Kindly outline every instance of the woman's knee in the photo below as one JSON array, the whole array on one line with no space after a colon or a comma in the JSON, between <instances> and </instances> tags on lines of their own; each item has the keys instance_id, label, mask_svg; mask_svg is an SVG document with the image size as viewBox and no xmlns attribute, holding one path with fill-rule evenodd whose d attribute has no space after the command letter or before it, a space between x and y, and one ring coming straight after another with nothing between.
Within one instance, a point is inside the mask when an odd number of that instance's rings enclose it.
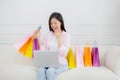
<instances>
[{"instance_id":1,"label":"woman's knee","mask_svg":"<svg viewBox=\"0 0 120 80\"><path fill-rule=\"evenodd\" d=\"M49 68L46 70L46 74L49 75L55 75L56 74L56 70L53 68Z\"/></svg>"},{"instance_id":2,"label":"woman's knee","mask_svg":"<svg viewBox=\"0 0 120 80\"><path fill-rule=\"evenodd\" d=\"M43 67L39 68L37 72L38 72L37 76L37 80L46 80L45 77L46 79L45 74L45 68L41 68Z\"/></svg>"},{"instance_id":3,"label":"woman's knee","mask_svg":"<svg viewBox=\"0 0 120 80\"><path fill-rule=\"evenodd\" d=\"M45 68L41 67L38 69L38 73L44 73L45 72Z\"/></svg>"}]
</instances>

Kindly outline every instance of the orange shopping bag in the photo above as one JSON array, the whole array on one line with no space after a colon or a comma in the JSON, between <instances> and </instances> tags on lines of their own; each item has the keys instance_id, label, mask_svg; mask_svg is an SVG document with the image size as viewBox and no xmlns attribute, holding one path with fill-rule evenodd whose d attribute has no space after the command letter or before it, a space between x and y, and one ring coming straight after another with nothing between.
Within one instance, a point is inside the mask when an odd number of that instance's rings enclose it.
<instances>
[{"instance_id":1,"label":"orange shopping bag","mask_svg":"<svg viewBox=\"0 0 120 80\"><path fill-rule=\"evenodd\" d=\"M29 34L14 44L15 48L18 50L25 44L32 35L33 34Z\"/></svg>"},{"instance_id":2,"label":"orange shopping bag","mask_svg":"<svg viewBox=\"0 0 120 80\"><path fill-rule=\"evenodd\" d=\"M90 46L85 46L84 49L84 66L92 66L92 58L91 53Z\"/></svg>"},{"instance_id":3,"label":"orange shopping bag","mask_svg":"<svg viewBox=\"0 0 120 80\"><path fill-rule=\"evenodd\" d=\"M66 57L66 58L68 62L68 67L71 69L76 67L75 64L75 62L73 52L71 48L70 48Z\"/></svg>"},{"instance_id":4,"label":"orange shopping bag","mask_svg":"<svg viewBox=\"0 0 120 80\"><path fill-rule=\"evenodd\" d=\"M31 57L33 50L32 52L33 46L32 47L33 43L33 40L32 35L21 47L19 50L19 52L23 54L23 55L27 57L32 58L32 55Z\"/></svg>"},{"instance_id":5,"label":"orange shopping bag","mask_svg":"<svg viewBox=\"0 0 120 80\"><path fill-rule=\"evenodd\" d=\"M29 37L29 39L22 45L18 51L23 54L25 55L27 49L31 41L31 37Z\"/></svg>"}]
</instances>

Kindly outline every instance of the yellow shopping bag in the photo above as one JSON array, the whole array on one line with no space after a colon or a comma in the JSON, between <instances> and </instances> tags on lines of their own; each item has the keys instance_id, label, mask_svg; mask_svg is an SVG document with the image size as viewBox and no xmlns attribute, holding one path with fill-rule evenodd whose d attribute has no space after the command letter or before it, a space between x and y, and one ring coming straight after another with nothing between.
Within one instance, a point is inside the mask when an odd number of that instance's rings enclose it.
<instances>
[{"instance_id":1,"label":"yellow shopping bag","mask_svg":"<svg viewBox=\"0 0 120 80\"><path fill-rule=\"evenodd\" d=\"M76 67L75 62L74 56L71 48L70 48L66 57L66 58L68 62L68 67L71 69Z\"/></svg>"},{"instance_id":2,"label":"yellow shopping bag","mask_svg":"<svg viewBox=\"0 0 120 80\"><path fill-rule=\"evenodd\" d=\"M30 44L28 46L26 50L25 56L29 58L32 58L33 50L33 39L31 38Z\"/></svg>"}]
</instances>

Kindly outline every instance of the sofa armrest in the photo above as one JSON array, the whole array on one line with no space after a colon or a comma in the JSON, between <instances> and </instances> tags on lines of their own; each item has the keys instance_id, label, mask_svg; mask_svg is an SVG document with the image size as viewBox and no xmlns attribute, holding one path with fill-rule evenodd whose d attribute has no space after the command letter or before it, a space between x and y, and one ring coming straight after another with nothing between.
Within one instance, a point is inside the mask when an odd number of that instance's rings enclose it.
<instances>
[{"instance_id":1,"label":"sofa armrest","mask_svg":"<svg viewBox=\"0 0 120 80\"><path fill-rule=\"evenodd\" d=\"M120 76L120 46L113 46L112 48L111 46L105 55L105 66L115 73L119 78Z\"/></svg>"}]
</instances>

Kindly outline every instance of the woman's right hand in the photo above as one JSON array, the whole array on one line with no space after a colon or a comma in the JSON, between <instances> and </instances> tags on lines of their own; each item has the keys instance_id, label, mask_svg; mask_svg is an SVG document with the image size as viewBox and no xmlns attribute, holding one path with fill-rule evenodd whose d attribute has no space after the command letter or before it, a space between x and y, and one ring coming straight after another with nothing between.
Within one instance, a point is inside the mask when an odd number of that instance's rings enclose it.
<instances>
[{"instance_id":1,"label":"woman's right hand","mask_svg":"<svg viewBox=\"0 0 120 80\"><path fill-rule=\"evenodd\" d=\"M32 36L33 36L33 39L37 38L38 39L39 47L41 45L40 36L40 30L35 30Z\"/></svg>"},{"instance_id":2,"label":"woman's right hand","mask_svg":"<svg viewBox=\"0 0 120 80\"><path fill-rule=\"evenodd\" d=\"M33 38L38 38L40 33L40 31L39 30L35 30L33 34Z\"/></svg>"}]
</instances>

